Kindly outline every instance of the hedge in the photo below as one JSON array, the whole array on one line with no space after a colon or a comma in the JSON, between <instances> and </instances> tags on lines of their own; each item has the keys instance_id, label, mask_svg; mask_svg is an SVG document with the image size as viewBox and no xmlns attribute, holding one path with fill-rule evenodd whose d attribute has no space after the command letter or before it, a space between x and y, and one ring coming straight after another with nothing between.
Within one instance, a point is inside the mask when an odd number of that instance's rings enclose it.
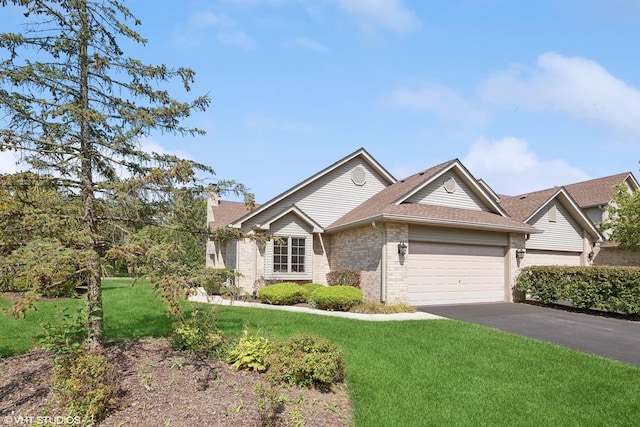
<instances>
[{"instance_id":1,"label":"hedge","mask_svg":"<svg viewBox=\"0 0 640 427\"><path fill-rule=\"evenodd\" d=\"M328 286L352 286L360 289L361 281L361 272L358 270L336 270L330 272L326 275Z\"/></svg>"},{"instance_id":2,"label":"hedge","mask_svg":"<svg viewBox=\"0 0 640 427\"><path fill-rule=\"evenodd\" d=\"M559 301L569 301L575 308L594 308L612 312L619 312L627 314L640 314L640 267L618 267L602 266L580 267L538 266L524 268L518 277L516 283L516 289L527 294L532 298L539 300L546 304L555 303Z\"/></svg>"},{"instance_id":3,"label":"hedge","mask_svg":"<svg viewBox=\"0 0 640 427\"><path fill-rule=\"evenodd\" d=\"M341 286L337 285L318 288L312 292L309 298L319 309L342 311L348 311L352 307L360 303L363 297L363 291L352 286Z\"/></svg>"},{"instance_id":4,"label":"hedge","mask_svg":"<svg viewBox=\"0 0 640 427\"><path fill-rule=\"evenodd\" d=\"M296 283L290 282L281 283L265 286L259 290L257 295L261 302L276 305L293 305L305 301L305 289Z\"/></svg>"}]
</instances>

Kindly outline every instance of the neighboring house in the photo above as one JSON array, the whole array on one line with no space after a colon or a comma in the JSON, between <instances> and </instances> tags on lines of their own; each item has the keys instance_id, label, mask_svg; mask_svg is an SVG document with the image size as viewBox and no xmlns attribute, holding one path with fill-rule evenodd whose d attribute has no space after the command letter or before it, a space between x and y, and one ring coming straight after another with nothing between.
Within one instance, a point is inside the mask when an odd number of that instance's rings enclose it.
<instances>
[{"instance_id":1,"label":"neighboring house","mask_svg":"<svg viewBox=\"0 0 640 427\"><path fill-rule=\"evenodd\" d=\"M541 265L560 265L583 266L590 265L593 260L597 243L604 239L596 227L570 195L565 187L556 187L549 189L511 197L504 196L498 201L511 217L519 220L542 230L542 234L533 235L526 243L526 254L522 261L522 266Z\"/></svg>"},{"instance_id":2,"label":"neighboring house","mask_svg":"<svg viewBox=\"0 0 640 427\"><path fill-rule=\"evenodd\" d=\"M208 220L211 230L225 226L238 229L255 237L232 241L209 241L207 247L207 267L234 269L241 274L237 284L249 294L268 283L287 281L326 283L328 271L353 269L361 271L365 299L386 302L404 301L414 305L493 301L512 301L514 282L521 268L527 265L557 263L588 266L590 254L602 236L566 188L556 188L513 198L497 196L484 181L475 179L458 159L451 160L399 181L388 172L364 149L359 149L250 212L239 202L220 201L214 196L209 199Z\"/></svg>"},{"instance_id":3,"label":"neighboring house","mask_svg":"<svg viewBox=\"0 0 640 427\"><path fill-rule=\"evenodd\" d=\"M631 172L623 173L577 183L565 186L566 189L580 207L594 224L598 225L609 218L607 208L610 204L615 190L614 187L621 184L625 185L629 192L639 191L640 187L639 183ZM604 231L605 242L595 248L595 257L593 261L593 265L640 265L640 253L626 250L619 248L615 242L606 241L609 236L608 232Z\"/></svg>"}]
</instances>

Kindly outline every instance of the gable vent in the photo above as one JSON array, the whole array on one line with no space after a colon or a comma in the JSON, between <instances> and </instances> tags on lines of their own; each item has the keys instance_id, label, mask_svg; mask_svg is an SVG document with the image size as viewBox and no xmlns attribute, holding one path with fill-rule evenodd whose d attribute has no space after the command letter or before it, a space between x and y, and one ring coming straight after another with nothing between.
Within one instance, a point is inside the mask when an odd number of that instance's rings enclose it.
<instances>
[{"instance_id":1,"label":"gable vent","mask_svg":"<svg viewBox=\"0 0 640 427\"><path fill-rule=\"evenodd\" d=\"M366 174L365 169L360 166L358 166L352 170L351 175L352 182L356 185L361 186L365 184L366 182Z\"/></svg>"}]
</instances>

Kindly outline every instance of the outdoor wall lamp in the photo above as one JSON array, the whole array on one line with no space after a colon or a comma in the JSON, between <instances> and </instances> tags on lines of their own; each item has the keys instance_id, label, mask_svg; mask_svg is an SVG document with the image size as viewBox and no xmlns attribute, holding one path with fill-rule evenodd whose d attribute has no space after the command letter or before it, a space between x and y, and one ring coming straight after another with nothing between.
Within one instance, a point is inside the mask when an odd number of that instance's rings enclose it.
<instances>
[{"instance_id":1,"label":"outdoor wall lamp","mask_svg":"<svg viewBox=\"0 0 640 427\"><path fill-rule=\"evenodd\" d=\"M398 245L398 254L401 256L405 256L405 255L407 251L407 245L403 239Z\"/></svg>"},{"instance_id":2,"label":"outdoor wall lamp","mask_svg":"<svg viewBox=\"0 0 640 427\"><path fill-rule=\"evenodd\" d=\"M526 251L524 248L520 248L516 249L516 259L519 260L523 259L525 255Z\"/></svg>"}]
</instances>

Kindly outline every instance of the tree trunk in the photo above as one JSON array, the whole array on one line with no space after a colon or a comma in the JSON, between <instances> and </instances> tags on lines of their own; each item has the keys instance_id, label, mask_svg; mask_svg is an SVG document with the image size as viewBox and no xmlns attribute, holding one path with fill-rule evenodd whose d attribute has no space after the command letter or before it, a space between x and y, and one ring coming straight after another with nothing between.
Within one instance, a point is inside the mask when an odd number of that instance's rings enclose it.
<instances>
[{"instance_id":1,"label":"tree trunk","mask_svg":"<svg viewBox=\"0 0 640 427\"><path fill-rule=\"evenodd\" d=\"M91 29L87 17L87 5L85 0L79 5L81 22L79 38L80 42L78 60L80 96L79 120L80 126L81 176L82 182L81 187L84 209L84 219L90 236L91 246L95 256L90 262L88 275L86 281L88 292L88 337L91 350L101 350L103 342L103 313L101 279L101 269L99 255L97 218L95 210L95 200L93 176L93 167L94 150L89 120L89 59L88 48Z\"/></svg>"}]
</instances>

